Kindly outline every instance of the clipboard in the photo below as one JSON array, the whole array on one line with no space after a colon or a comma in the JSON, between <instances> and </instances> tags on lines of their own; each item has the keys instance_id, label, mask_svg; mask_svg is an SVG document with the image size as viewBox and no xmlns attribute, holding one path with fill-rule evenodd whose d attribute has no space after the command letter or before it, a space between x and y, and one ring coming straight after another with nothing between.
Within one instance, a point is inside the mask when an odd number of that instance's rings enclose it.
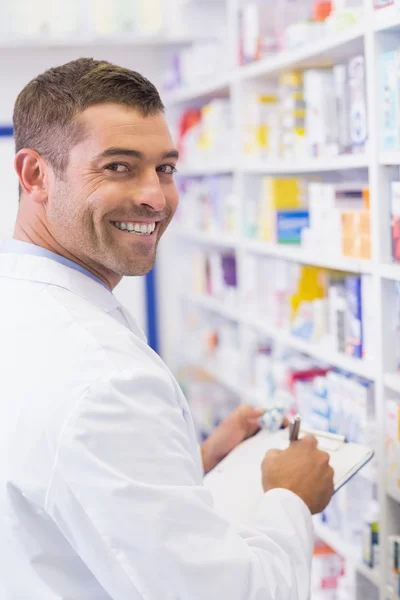
<instances>
[{"instance_id":1,"label":"clipboard","mask_svg":"<svg viewBox=\"0 0 400 600\"><path fill-rule=\"evenodd\" d=\"M261 471L261 465L266 453L272 449L286 449L289 445L288 429L271 433L263 429L253 437L243 442L236 448L209 473L204 478L204 484L212 493L215 511L228 520L238 525L242 525L248 521L254 513L264 493L262 488ZM334 488L336 492L364 466L372 459L374 452L371 448L360 444L347 443L342 436L311 430L301 427L298 439L309 433L316 437L319 449L326 451L330 456L330 464L334 471Z\"/></svg>"}]
</instances>

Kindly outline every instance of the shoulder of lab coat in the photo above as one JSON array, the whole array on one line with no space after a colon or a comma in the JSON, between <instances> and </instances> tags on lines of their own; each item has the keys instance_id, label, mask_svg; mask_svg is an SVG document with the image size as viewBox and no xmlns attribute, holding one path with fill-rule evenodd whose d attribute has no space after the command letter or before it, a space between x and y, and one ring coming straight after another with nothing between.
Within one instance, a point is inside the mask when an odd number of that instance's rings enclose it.
<instances>
[{"instance_id":1,"label":"shoulder of lab coat","mask_svg":"<svg viewBox=\"0 0 400 600\"><path fill-rule=\"evenodd\" d=\"M11 357L15 354L24 366L24 378L18 378L18 366L9 360L11 371L5 374L6 386L12 398L33 398L15 418L19 428L13 432L15 452L9 464L14 482L26 497L40 505L45 509L69 543L113 600L139 597L148 600L190 599L195 600L228 598L232 600L305 600L308 596L312 547L311 516L302 501L288 491L275 490L266 494L252 523L238 531L213 511L211 494L203 487L200 458L186 401L172 375L139 334L130 330L112 316L120 307L111 294L97 296L99 286L81 274L64 267L40 263L38 257L21 257L17 260L0 258L0 290L5 306L1 325ZM2 284L2 277L21 281L22 288ZM22 328L15 329L17 317ZM15 317L8 322L7 313Z\"/></svg>"}]
</instances>

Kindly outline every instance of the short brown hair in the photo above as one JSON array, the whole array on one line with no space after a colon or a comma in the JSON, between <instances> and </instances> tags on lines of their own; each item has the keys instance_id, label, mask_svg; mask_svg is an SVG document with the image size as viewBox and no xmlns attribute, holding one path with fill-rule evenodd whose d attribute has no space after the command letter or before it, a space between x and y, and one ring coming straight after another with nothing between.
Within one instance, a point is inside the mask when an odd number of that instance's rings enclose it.
<instances>
[{"instance_id":1,"label":"short brown hair","mask_svg":"<svg viewBox=\"0 0 400 600\"><path fill-rule=\"evenodd\" d=\"M106 61L99 61L89 58L82 58L57 67L49 69L28 83L20 93L15 103L13 119L16 152L25 147L33 149L46 158L60 175L67 166L70 149L84 137L83 127L74 118L89 106L110 102L124 105L137 109L145 116L152 115L165 109L157 90L153 84L137 72L117 66Z\"/></svg>"}]
</instances>

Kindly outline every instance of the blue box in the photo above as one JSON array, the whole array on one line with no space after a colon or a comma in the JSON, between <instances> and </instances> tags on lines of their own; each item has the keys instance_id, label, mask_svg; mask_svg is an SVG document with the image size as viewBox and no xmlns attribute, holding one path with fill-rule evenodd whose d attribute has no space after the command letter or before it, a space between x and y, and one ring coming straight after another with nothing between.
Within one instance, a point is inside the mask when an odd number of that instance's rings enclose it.
<instances>
[{"instance_id":1,"label":"blue box","mask_svg":"<svg viewBox=\"0 0 400 600\"><path fill-rule=\"evenodd\" d=\"M363 348L362 314L361 277L357 276L347 276L345 281L346 293L346 354L356 358L362 358Z\"/></svg>"},{"instance_id":2,"label":"blue box","mask_svg":"<svg viewBox=\"0 0 400 600\"><path fill-rule=\"evenodd\" d=\"M309 227L309 210L295 210L285 210L277 211L276 216L276 235L277 243L284 244L301 244L301 233L303 229Z\"/></svg>"}]
</instances>

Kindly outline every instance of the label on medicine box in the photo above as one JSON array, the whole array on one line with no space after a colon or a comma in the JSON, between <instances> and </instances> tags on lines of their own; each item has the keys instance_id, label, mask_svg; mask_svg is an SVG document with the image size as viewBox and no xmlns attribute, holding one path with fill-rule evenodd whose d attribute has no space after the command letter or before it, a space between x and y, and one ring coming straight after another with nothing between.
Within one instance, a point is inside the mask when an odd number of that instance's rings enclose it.
<instances>
[{"instance_id":1,"label":"label on medicine box","mask_svg":"<svg viewBox=\"0 0 400 600\"><path fill-rule=\"evenodd\" d=\"M309 211L305 210L286 210L284 211L277 211L276 216L276 238L278 243L285 244L301 244L301 236L302 230L309 227Z\"/></svg>"}]
</instances>

